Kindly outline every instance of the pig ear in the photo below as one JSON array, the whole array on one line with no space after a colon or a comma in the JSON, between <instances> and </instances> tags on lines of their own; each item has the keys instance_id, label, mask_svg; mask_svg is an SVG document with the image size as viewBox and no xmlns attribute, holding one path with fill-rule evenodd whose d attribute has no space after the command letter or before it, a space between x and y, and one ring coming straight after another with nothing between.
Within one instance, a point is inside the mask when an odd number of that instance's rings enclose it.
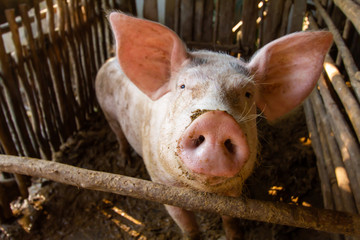
<instances>
[{"instance_id":1,"label":"pig ear","mask_svg":"<svg viewBox=\"0 0 360 240\"><path fill-rule=\"evenodd\" d=\"M112 12L109 17L110 22L116 41L116 52L118 60L126 76L142 91L154 101L159 98L170 90L170 78L172 73L176 72L187 58L187 52L182 42L174 32L167 28L157 23L136 18L117 12Z\"/></svg>"},{"instance_id":2,"label":"pig ear","mask_svg":"<svg viewBox=\"0 0 360 240\"><path fill-rule=\"evenodd\" d=\"M301 32L288 35L272 42L263 47L253 58L248 65L256 83L258 88L256 96L256 104L264 113L268 120L272 121L287 113L300 104L311 92L320 76L322 71L324 58L332 42L332 34L329 32L321 31L319 32Z\"/></svg>"}]
</instances>

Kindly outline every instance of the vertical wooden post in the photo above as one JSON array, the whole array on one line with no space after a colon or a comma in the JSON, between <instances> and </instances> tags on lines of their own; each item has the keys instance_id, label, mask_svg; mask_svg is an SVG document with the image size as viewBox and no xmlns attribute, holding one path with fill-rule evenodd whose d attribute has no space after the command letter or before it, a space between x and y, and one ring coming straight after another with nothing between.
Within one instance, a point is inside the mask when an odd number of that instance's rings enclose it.
<instances>
[{"instance_id":1,"label":"vertical wooden post","mask_svg":"<svg viewBox=\"0 0 360 240\"><path fill-rule=\"evenodd\" d=\"M157 0L146 0L145 2L144 0L143 13L144 18L154 21L158 21L158 11Z\"/></svg>"},{"instance_id":2,"label":"vertical wooden post","mask_svg":"<svg viewBox=\"0 0 360 240\"><path fill-rule=\"evenodd\" d=\"M244 53L247 57L248 56L255 52L256 48L256 41L257 35L256 37L257 29L258 29L256 19L257 21L258 15L258 5L259 1L257 0L244 0L243 5L243 9L242 21L243 23L241 32L242 36L240 40L241 48L244 49Z\"/></svg>"},{"instance_id":3,"label":"vertical wooden post","mask_svg":"<svg viewBox=\"0 0 360 240\"><path fill-rule=\"evenodd\" d=\"M218 40L222 45L232 44L233 42L234 33L232 32L232 28L235 24L234 21L234 17L235 1L233 0L217 0L220 2L219 13L219 17L218 36Z\"/></svg>"},{"instance_id":4,"label":"vertical wooden post","mask_svg":"<svg viewBox=\"0 0 360 240\"><path fill-rule=\"evenodd\" d=\"M180 37L185 41L192 41L193 39L193 34L194 14L194 2L191 0L182 0L180 10L181 8L180 28Z\"/></svg>"}]
</instances>

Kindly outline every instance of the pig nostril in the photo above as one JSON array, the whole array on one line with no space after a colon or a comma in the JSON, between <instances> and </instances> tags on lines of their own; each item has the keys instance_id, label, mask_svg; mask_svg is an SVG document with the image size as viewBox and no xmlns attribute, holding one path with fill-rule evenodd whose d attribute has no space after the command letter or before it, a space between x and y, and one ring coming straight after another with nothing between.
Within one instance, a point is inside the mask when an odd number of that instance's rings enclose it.
<instances>
[{"instance_id":1,"label":"pig nostril","mask_svg":"<svg viewBox=\"0 0 360 240\"><path fill-rule=\"evenodd\" d=\"M205 137L202 135L201 134L198 138L194 139L194 143L196 147L197 147L202 144L205 140Z\"/></svg>"},{"instance_id":2,"label":"pig nostril","mask_svg":"<svg viewBox=\"0 0 360 240\"><path fill-rule=\"evenodd\" d=\"M235 145L233 144L232 143L230 139L227 139L224 143L225 148L227 149L229 153L234 153L235 151Z\"/></svg>"}]
</instances>

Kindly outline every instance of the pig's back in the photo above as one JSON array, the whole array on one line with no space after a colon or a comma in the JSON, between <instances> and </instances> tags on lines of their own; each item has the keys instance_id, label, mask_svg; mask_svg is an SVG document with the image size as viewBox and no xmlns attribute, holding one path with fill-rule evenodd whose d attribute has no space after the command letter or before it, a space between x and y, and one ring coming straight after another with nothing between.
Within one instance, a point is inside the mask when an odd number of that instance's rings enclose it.
<instances>
[{"instance_id":1,"label":"pig's back","mask_svg":"<svg viewBox=\"0 0 360 240\"><path fill-rule=\"evenodd\" d=\"M109 123L117 135L116 127L121 129L130 144L139 155L142 155L142 141L141 143L143 128L143 122L146 117L145 115L147 111L145 111L148 101L147 97L140 91L137 88L126 76L123 72L119 64L115 58L111 58L101 67L97 75L95 84L97 99Z\"/></svg>"}]
</instances>

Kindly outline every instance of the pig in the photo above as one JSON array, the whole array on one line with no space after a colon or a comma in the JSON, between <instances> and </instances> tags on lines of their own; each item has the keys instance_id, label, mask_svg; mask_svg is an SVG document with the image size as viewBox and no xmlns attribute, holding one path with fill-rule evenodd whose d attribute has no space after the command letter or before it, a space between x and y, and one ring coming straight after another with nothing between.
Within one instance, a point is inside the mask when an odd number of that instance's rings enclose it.
<instances>
[{"instance_id":1,"label":"pig","mask_svg":"<svg viewBox=\"0 0 360 240\"><path fill-rule=\"evenodd\" d=\"M116 43L116 57L109 59L100 69L96 78L96 93L99 104L108 122L119 142L121 155L127 156L129 149L128 143L142 157L152 181L172 186L179 186L234 197L241 196L243 183L250 175L256 162L258 146L256 119L260 114L272 122L284 116L301 104L313 89L321 73L324 57L332 43L332 34L324 31L294 33L278 39L264 46L247 62L225 54L203 50L195 51L188 51L184 44L173 31L158 23L140 19L117 12L111 12L109 19ZM188 239L198 239L201 235L193 212L173 206L164 206ZM231 217L222 216L225 233L228 239L240 238L241 233Z\"/></svg>"}]
</instances>

